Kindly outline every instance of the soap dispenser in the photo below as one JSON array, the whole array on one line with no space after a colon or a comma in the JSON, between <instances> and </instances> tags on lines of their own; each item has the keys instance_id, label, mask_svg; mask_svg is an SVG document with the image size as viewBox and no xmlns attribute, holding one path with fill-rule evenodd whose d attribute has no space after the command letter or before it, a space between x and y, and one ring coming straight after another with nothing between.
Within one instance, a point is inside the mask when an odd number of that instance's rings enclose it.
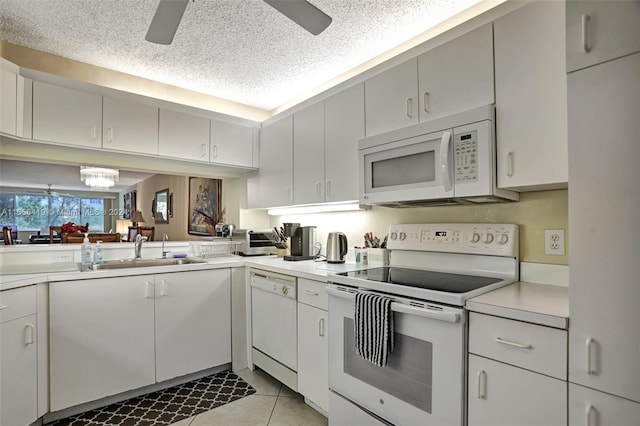
<instances>
[{"instance_id":1,"label":"soap dispenser","mask_svg":"<svg viewBox=\"0 0 640 426\"><path fill-rule=\"evenodd\" d=\"M82 244L81 245L81 269L84 271L89 270L91 266L91 250L90 243L88 237L88 233L84 233L85 236Z\"/></svg>"},{"instance_id":2,"label":"soap dispenser","mask_svg":"<svg viewBox=\"0 0 640 426\"><path fill-rule=\"evenodd\" d=\"M100 239L98 242L97 240L94 248L93 263L95 265L102 264L103 262L103 257L102 244L101 246L102 241Z\"/></svg>"}]
</instances>

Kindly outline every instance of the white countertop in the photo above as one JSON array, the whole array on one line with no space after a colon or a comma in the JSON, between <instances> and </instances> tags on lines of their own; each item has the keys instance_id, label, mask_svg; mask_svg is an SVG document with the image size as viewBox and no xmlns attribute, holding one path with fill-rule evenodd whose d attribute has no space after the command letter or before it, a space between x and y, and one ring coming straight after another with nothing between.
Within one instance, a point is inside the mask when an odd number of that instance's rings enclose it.
<instances>
[{"instance_id":1,"label":"white countertop","mask_svg":"<svg viewBox=\"0 0 640 426\"><path fill-rule=\"evenodd\" d=\"M568 329L569 309L569 300L568 287L526 282L518 282L467 300L466 308L471 311L509 318L562 329Z\"/></svg>"},{"instance_id":2,"label":"white countertop","mask_svg":"<svg viewBox=\"0 0 640 426\"><path fill-rule=\"evenodd\" d=\"M365 269L370 266L346 262L337 264L330 264L325 261L315 261L311 260L305 261L286 261L282 258L274 256L266 256L264 257L246 257L244 262L245 266L262 269L267 271L292 275L313 280L317 280L326 281L326 277L332 274L349 271Z\"/></svg>"}]
</instances>

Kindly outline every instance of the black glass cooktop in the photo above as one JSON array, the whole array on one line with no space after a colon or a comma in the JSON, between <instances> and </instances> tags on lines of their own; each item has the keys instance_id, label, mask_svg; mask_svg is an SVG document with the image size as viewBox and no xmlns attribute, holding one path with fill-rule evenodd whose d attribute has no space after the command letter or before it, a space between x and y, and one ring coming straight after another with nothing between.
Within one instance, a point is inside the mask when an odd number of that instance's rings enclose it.
<instances>
[{"instance_id":1,"label":"black glass cooktop","mask_svg":"<svg viewBox=\"0 0 640 426\"><path fill-rule=\"evenodd\" d=\"M464 293L475 290L479 288L502 281L500 278L483 277L468 275L438 272L414 269L393 267L380 267L363 270L339 273L337 275L353 278L389 283L431 290L454 293Z\"/></svg>"}]
</instances>

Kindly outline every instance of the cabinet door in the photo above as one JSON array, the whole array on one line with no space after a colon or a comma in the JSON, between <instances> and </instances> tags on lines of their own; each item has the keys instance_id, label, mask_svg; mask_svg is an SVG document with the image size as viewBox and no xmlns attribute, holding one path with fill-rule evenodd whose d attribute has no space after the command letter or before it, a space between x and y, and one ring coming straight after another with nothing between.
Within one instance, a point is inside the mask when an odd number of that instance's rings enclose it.
<instances>
[{"instance_id":1,"label":"cabinet door","mask_svg":"<svg viewBox=\"0 0 640 426\"><path fill-rule=\"evenodd\" d=\"M208 162L209 158L210 136L210 119L191 115L175 111L160 109L159 132L159 155L169 157Z\"/></svg>"},{"instance_id":2,"label":"cabinet door","mask_svg":"<svg viewBox=\"0 0 640 426\"><path fill-rule=\"evenodd\" d=\"M156 378L158 382L231 362L231 308L230 275L229 269L222 269L155 275L155 281Z\"/></svg>"},{"instance_id":3,"label":"cabinet door","mask_svg":"<svg viewBox=\"0 0 640 426\"><path fill-rule=\"evenodd\" d=\"M328 384L328 326L327 311L316 308L302 303L298 303L298 392L315 403L324 410L328 412L328 401L329 397Z\"/></svg>"},{"instance_id":4,"label":"cabinet door","mask_svg":"<svg viewBox=\"0 0 640 426\"><path fill-rule=\"evenodd\" d=\"M320 203L324 201L324 102L319 102L294 114L293 119L293 172L294 192L293 205Z\"/></svg>"},{"instance_id":5,"label":"cabinet door","mask_svg":"<svg viewBox=\"0 0 640 426\"><path fill-rule=\"evenodd\" d=\"M498 187L521 190L553 189L566 187L568 178L567 138L567 115L565 57L565 45L562 41L565 37L564 2L545 1L531 3L494 21L497 148Z\"/></svg>"},{"instance_id":6,"label":"cabinet door","mask_svg":"<svg viewBox=\"0 0 640 426\"><path fill-rule=\"evenodd\" d=\"M422 54L418 58L419 96L419 117L421 122L477 107L494 103L493 35L491 23L479 28Z\"/></svg>"},{"instance_id":7,"label":"cabinet door","mask_svg":"<svg viewBox=\"0 0 640 426\"><path fill-rule=\"evenodd\" d=\"M640 403L631 401L591 389L569 383L569 399L568 404L569 426L605 426L618 425L622 426L638 424L640 417Z\"/></svg>"},{"instance_id":8,"label":"cabinet door","mask_svg":"<svg viewBox=\"0 0 640 426\"><path fill-rule=\"evenodd\" d=\"M369 136L418 123L418 106L417 59L414 58L392 68L367 80L365 84L365 92L366 136Z\"/></svg>"},{"instance_id":9,"label":"cabinet door","mask_svg":"<svg viewBox=\"0 0 640 426\"><path fill-rule=\"evenodd\" d=\"M38 418L37 411L37 382L36 315L34 314L22 318L0 324L0 333L2 340L0 347L0 425L28 425L32 423Z\"/></svg>"},{"instance_id":10,"label":"cabinet door","mask_svg":"<svg viewBox=\"0 0 640 426\"><path fill-rule=\"evenodd\" d=\"M104 97L103 104L103 148L113 150L158 155L158 108L146 105L114 98Z\"/></svg>"},{"instance_id":11,"label":"cabinet door","mask_svg":"<svg viewBox=\"0 0 640 426\"><path fill-rule=\"evenodd\" d=\"M565 425L567 418L567 382L515 367L475 355L469 355L468 396L468 426L482 425L493 426L503 425L508 426L516 425L521 426L541 426Z\"/></svg>"},{"instance_id":12,"label":"cabinet door","mask_svg":"<svg viewBox=\"0 0 640 426\"><path fill-rule=\"evenodd\" d=\"M573 71L640 51L640 2L636 0L586 1L576 0L568 0L566 4L566 30L567 72Z\"/></svg>"},{"instance_id":13,"label":"cabinet door","mask_svg":"<svg viewBox=\"0 0 640 426\"><path fill-rule=\"evenodd\" d=\"M54 411L155 383L154 352L154 297L153 276L135 276L50 283L50 409Z\"/></svg>"},{"instance_id":14,"label":"cabinet door","mask_svg":"<svg viewBox=\"0 0 640 426\"><path fill-rule=\"evenodd\" d=\"M0 132L15 135L17 134L17 74L7 69L3 59L0 62Z\"/></svg>"},{"instance_id":15,"label":"cabinet door","mask_svg":"<svg viewBox=\"0 0 640 426\"><path fill-rule=\"evenodd\" d=\"M102 96L94 94L56 86L34 81L33 86L33 139L78 146L98 148L102 147Z\"/></svg>"},{"instance_id":16,"label":"cabinet door","mask_svg":"<svg viewBox=\"0 0 640 426\"><path fill-rule=\"evenodd\" d=\"M259 172L247 178L247 195L249 208L264 208L291 205L293 198L293 116L288 116L266 126L261 129L260 152L260 161Z\"/></svg>"},{"instance_id":17,"label":"cabinet door","mask_svg":"<svg viewBox=\"0 0 640 426\"><path fill-rule=\"evenodd\" d=\"M236 166L249 167L254 167L253 161L254 139L257 133L257 129L250 127L221 121L211 120L211 137L210 162Z\"/></svg>"},{"instance_id":18,"label":"cabinet door","mask_svg":"<svg viewBox=\"0 0 640 426\"><path fill-rule=\"evenodd\" d=\"M640 134L640 53L632 55L582 70L568 75L569 182L571 182L568 201L570 222L569 245L571 252L570 296L571 328L569 338L569 381L640 402L640 335L636 327L640 322L638 271L638 254L640 250L640 222L638 214L640 210L640 169L637 164L640 153L638 138Z\"/></svg>"},{"instance_id":19,"label":"cabinet door","mask_svg":"<svg viewBox=\"0 0 640 426\"><path fill-rule=\"evenodd\" d=\"M332 202L358 200L358 140L365 138L364 119L364 82L343 91L325 100L325 201Z\"/></svg>"}]
</instances>

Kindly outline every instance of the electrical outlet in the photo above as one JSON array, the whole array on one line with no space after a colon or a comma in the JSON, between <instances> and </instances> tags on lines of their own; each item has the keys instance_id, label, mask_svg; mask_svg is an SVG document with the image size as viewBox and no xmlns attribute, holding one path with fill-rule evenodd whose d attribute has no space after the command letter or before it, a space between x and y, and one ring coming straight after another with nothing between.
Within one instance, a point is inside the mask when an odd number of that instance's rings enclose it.
<instances>
[{"instance_id":1,"label":"electrical outlet","mask_svg":"<svg viewBox=\"0 0 640 426\"><path fill-rule=\"evenodd\" d=\"M545 230L545 254L552 255L565 255L565 237L563 229L556 229L554 230Z\"/></svg>"}]
</instances>

